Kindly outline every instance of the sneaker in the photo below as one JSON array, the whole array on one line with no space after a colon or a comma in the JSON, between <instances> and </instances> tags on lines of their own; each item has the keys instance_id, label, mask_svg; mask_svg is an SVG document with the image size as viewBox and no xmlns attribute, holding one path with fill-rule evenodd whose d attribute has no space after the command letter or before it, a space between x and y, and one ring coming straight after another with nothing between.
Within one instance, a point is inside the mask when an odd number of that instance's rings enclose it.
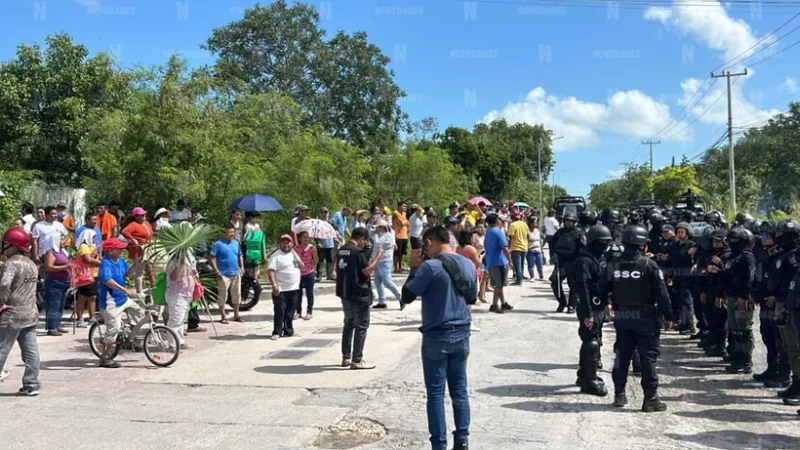
<instances>
[{"instance_id":1,"label":"sneaker","mask_svg":"<svg viewBox=\"0 0 800 450\"><path fill-rule=\"evenodd\" d=\"M301 317L299 313L295 313L293 317L293 320L297 320Z\"/></svg>"},{"instance_id":2,"label":"sneaker","mask_svg":"<svg viewBox=\"0 0 800 450\"><path fill-rule=\"evenodd\" d=\"M566 306L564 305L559 305L556 311L557 313L561 313L565 311Z\"/></svg>"},{"instance_id":3,"label":"sneaker","mask_svg":"<svg viewBox=\"0 0 800 450\"><path fill-rule=\"evenodd\" d=\"M1 382L10 375L9 371L3 370L1 371L0 372L0 382Z\"/></svg>"},{"instance_id":4,"label":"sneaker","mask_svg":"<svg viewBox=\"0 0 800 450\"><path fill-rule=\"evenodd\" d=\"M56 330L48 330L47 333L48 336L62 336L63 334Z\"/></svg>"},{"instance_id":5,"label":"sneaker","mask_svg":"<svg viewBox=\"0 0 800 450\"><path fill-rule=\"evenodd\" d=\"M312 314L308 313L303 319L304 320L311 320L312 318Z\"/></svg>"},{"instance_id":6,"label":"sneaker","mask_svg":"<svg viewBox=\"0 0 800 450\"><path fill-rule=\"evenodd\" d=\"M789 376L781 377L779 376L774 378L763 381L763 384L768 388L788 388L791 384L791 380Z\"/></svg>"},{"instance_id":7,"label":"sneaker","mask_svg":"<svg viewBox=\"0 0 800 450\"><path fill-rule=\"evenodd\" d=\"M55 330L62 334L67 334L70 332L66 329L62 328L57 328L59 329Z\"/></svg>"},{"instance_id":8,"label":"sneaker","mask_svg":"<svg viewBox=\"0 0 800 450\"><path fill-rule=\"evenodd\" d=\"M489 311L490 312L498 312L499 309L497 305L495 304L494 304L490 306Z\"/></svg>"},{"instance_id":9,"label":"sneaker","mask_svg":"<svg viewBox=\"0 0 800 450\"><path fill-rule=\"evenodd\" d=\"M349 359L343 359L341 363L341 367L349 367L352 365L352 361Z\"/></svg>"},{"instance_id":10,"label":"sneaker","mask_svg":"<svg viewBox=\"0 0 800 450\"><path fill-rule=\"evenodd\" d=\"M470 327L470 331L475 332L481 332L482 330L480 328L473 324L471 324Z\"/></svg>"},{"instance_id":11,"label":"sneaker","mask_svg":"<svg viewBox=\"0 0 800 450\"><path fill-rule=\"evenodd\" d=\"M373 304L373 309L385 309L388 307L386 303L378 303L374 305Z\"/></svg>"},{"instance_id":12,"label":"sneaker","mask_svg":"<svg viewBox=\"0 0 800 450\"><path fill-rule=\"evenodd\" d=\"M627 397L625 393L616 393L615 396L613 403L614 408L615 407L622 407L626 406L628 402Z\"/></svg>"},{"instance_id":13,"label":"sneaker","mask_svg":"<svg viewBox=\"0 0 800 450\"><path fill-rule=\"evenodd\" d=\"M18 395L30 396L30 397L39 395L39 391L36 389L23 387L18 391Z\"/></svg>"},{"instance_id":14,"label":"sneaker","mask_svg":"<svg viewBox=\"0 0 800 450\"><path fill-rule=\"evenodd\" d=\"M86 322L82 320L76 322L76 328L87 328L87 326L88 326Z\"/></svg>"},{"instance_id":15,"label":"sneaker","mask_svg":"<svg viewBox=\"0 0 800 450\"><path fill-rule=\"evenodd\" d=\"M506 311L510 311L514 309L514 307L508 303L504 303L501 305L501 309Z\"/></svg>"},{"instance_id":16,"label":"sneaker","mask_svg":"<svg viewBox=\"0 0 800 450\"><path fill-rule=\"evenodd\" d=\"M575 312L575 308L573 307L568 307L567 311L565 312L568 314L574 314Z\"/></svg>"},{"instance_id":17,"label":"sneaker","mask_svg":"<svg viewBox=\"0 0 800 450\"><path fill-rule=\"evenodd\" d=\"M520 286L524 283L521 281L516 281L516 280L510 284L512 285L510 286Z\"/></svg>"},{"instance_id":18,"label":"sneaker","mask_svg":"<svg viewBox=\"0 0 800 450\"><path fill-rule=\"evenodd\" d=\"M462 443L454 445L453 450L468 450L468 444L466 443ZM798 411L798 414L800 414L800 411Z\"/></svg>"},{"instance_id":19,"label":"sneaker","mask_svg":"<svg viewBox=\"0 0 800 450\"><path fill-rule=\"evenodd\" d=\"M363 360L359 362L354 362L350 365L350 369L353 370L368 370L376 368L376 365L367 363Z\"/></svg>"},{"instance_id":20,"label":"sneaker","mask_svg":"<svg viewBox=\"0 0 800 450\"><path fill-rule=\"evenodd\" d=\"M206 328L201 327L197 326L199 327L191 328L187 328L186 332L192 333L201 332L205 332L207 331Z\"/></svg>"},{"instance_id":21,"label":"sneaker","mask_svg":"<svg viewBox=\"0 0 800 450\"><path fill-rule=\"evenodd\" d=\"M99 367L106 368L117 368L121 367L119 362L112 359L102 358L101 359L99 365Z\"/></svg>"},{"instance_id":22,"label":"sneaker","mask_svg":"<svg viewBox=\"0 0 800 450\"><path fill-rule=\"evenodd\" d=\"M646 397L643 402L642 409L643 412L661 412L667 409L667 405L660 401L657 395L653 397Z\"/></svg>"},{"instance_id":23,"label":"sneaker","mask_svg":"<svg viewBox=\"0 0 800 450\"><path fill-rule=\"evenodd\" d=\"M276 341L280 339L280 335L274 334L273 334L270 339L274 341Z\"/></svg>"}]
</instances>

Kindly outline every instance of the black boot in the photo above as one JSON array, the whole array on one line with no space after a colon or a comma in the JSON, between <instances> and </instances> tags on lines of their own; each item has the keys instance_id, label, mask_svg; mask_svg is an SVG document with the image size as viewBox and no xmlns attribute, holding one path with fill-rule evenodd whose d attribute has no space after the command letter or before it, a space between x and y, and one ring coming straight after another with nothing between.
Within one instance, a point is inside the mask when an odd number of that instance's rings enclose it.
<instances>
[{"instance_id":1,"label":"black boot","mask_svg":"<svg viewBox=\"0 0 800 450\"><path fill-rule=\"evenodd\" d=\"M795 398L800 392L800 381L797 376L791 376L791 385L787 389L777 392L777 396L781 398Z\"/></svg>"},{"instance_id":2,"label":"black boot","mask_svg":"<svg viewBox=\"0 0 800 450\"><path fill-rule=\"evenodd\" d=\"M616 393L614 398L613 405L615 407L623 407L627 405L628 401L626 394L624 392L622 393Z\"/></svg>"},{"instance_id":3,"label":"black boot","mask_svg":"<svg viewBox=\"0 0 800 450\"><path fill-rule=\"evenodd\" d=\"M706 356L711 357L723 357L723 360L727 355L727 353L724 346L717 345L713 345L709 347L705 351Z\"/></svg>"},{"instance_id":4,"label":"black boot","mask_svg":"<svg viewBox=\"0 0 800 450\"><path fill-rule=\"evenodd\" d=\"M453 447L453 450L468 450L468 444L466 443L460 443L462 444L458 444Z\"/></svg>"},{"instance_id":5,"label":"black boot","mask_svg":"<svg viewBox=\"0 0 800 450\"><path fill-rule=\"evenodd\" d=\"M778 377L778 369L776 365L772 364L767 366L767 368L764 372L760 373L753 374L752 377L755 381L764 382L772 379Z\"/></svg>"},{"instance_id":6,"label":"black boot","mask_svg":"<svg viewBox=\"0 0 800 450\"><path fill-rule=\"evenodd\" d=\"M596 379L596 380L585 382L582 384L580 392L586 394L604 397L608 394L607 390L604 385L604 382L600 379Z\"/></svg>"},{"instance_id":7,"label":"black boot","mask_svg":"<svg viewBox=\"0 0 800 450\"><path fill-rule=\"evenodd\" d=\"M661 412L667 410L666 404L660 401L657 394L654 394L651 396L646 395L642 407L642 412Z\"/></svg>"},{"instance_id":8,"label":"black boot","mask_svg":"<svg viewBox=\"0 0 800 450\"><path fill-rule=\"evenodd\" d=\"M783 376L779 375L774 378L768 379L763 382L766 388L787 388L791 383L791 378L788 376Z\"/></svg>"}]
</instances>

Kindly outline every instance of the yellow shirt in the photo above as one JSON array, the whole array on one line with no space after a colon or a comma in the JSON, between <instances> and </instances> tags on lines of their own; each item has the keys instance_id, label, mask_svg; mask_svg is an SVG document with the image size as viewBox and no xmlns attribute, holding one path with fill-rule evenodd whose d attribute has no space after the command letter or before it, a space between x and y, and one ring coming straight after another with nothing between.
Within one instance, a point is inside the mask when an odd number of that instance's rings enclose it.
<instances>
[{"instance_id":1,"label":"yellow shirt","mask_svg":"<svg viewBox=\"0 0 800 450\"><path fill-rule=\"evenodd\" d=\"M77 254L76 259L82 259L84 255L94 255L96 258L96 253L95 249L90 246L86 244L81 244L77 250ZM93 276L97 279L98 273L98 267L94 265L93 270Z\"/></svg>"},{"instance_id":2,"label":"yellow shirt","mask_svg":"<svg viewBox=\"0 0 800 450\"><path fill-rule=\"evenodd\" d=\"M473 211L469 211L467 215L467 219L473 227L476 225L477 219L481 217L482 214L480 210L477 210Z\"/></svg>"},{"instance_id":3,"label":"yellow shirt","mask_svg":"<svg viewBox=\"0 0 800 450\"><path fill-rule=\"evenodd\" d=\"M509 247L510 251L522 251L527 252L528 248L528 238L529 228L525 221L519 220L510 224L508 233L509 239Z\"/></svg>"}]
</instances>

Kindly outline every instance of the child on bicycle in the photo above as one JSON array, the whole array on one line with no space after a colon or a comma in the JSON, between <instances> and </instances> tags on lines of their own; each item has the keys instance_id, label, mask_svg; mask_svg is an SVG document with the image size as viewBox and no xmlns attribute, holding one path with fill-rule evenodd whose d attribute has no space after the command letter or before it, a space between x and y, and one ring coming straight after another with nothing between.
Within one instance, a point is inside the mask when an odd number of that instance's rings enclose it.
<instances>
[{"instance_id":1,"label":"child on bicycle","mask_svg":"<svg viewBox=\"0 0 800 450\"><path fill-rule=\"evenodd\" d=\"M126 311L132 328L144 317L144 311L135 301L129 298L136 295L136 290L125 288L125 278L134 272L134 268L129 266L121 256L123 250L128 245L115 238L110 238L102 242L104 257L99 267L98 274L98 307L101 312L106 327L106 331L103 341L103 354L100 359L100 367L109 368L119 368L121 363L113 360L114 351L118 334L122 325L122 313Z\"/></svg>"}]
</instances>

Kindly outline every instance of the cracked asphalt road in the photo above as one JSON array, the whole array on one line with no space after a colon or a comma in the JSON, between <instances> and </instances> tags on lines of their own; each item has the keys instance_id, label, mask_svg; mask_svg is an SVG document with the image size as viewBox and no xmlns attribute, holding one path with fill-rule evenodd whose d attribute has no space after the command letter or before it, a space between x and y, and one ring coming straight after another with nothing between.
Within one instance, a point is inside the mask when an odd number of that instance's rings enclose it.
<instances>
[{"instance_id":1,"label":"cracked asphalt road","mask_svg":"<svg viewBox=\"0 0 800 450\"><path fill-rule=\"evenodd\" d=\"M352 430L351 424L370 424L368 432L379 441L357 447L372 450L429 448L425 412L425 392L419 355L419 304L398 312L396 305L373 314L365 358L379 365L375 371L351 371L338 367L340 313L337 299L329 294L317 297L315 319L296 324L300 337L270 342L271 306L267 301L245 316L246 324L217 325L220 337L207 333L187 337L194 349L181 355L174 367L159 370L149 365L142 354L123 353L121 370L99 370L86 344L85 329L76 336L40 337L43 388L39 398L14 397L23 369L16 349L7 363L12 375L0 386L0 449L64 448L99 449L311 449L313 444L344 446L348 443L325 438L337 430ZM510 289L509 299L517 309L504 315L489 314L485 305L474 309L474 321L482 331L473 333L469 366L469 385L472 413L471 448L500 450L533 449L800 449L800 418L793 408L783 406L772 391L760 387L748 377L724 374L721 363L703 356L693 343L673 333L662 335L662 356L659 362L660 394L669 407L665 413L647 414L639 412L642 396L637 378L628 382L629 407L619 410L610 406L611 399L580 395L574 384L579 342L575 317L554 312L555 304L547 283L536 281ZM602 376L611 388L613 327L605 327ZM757 369L764 367L763 348L758 346Z\"/></svg>"}]
</instances>

